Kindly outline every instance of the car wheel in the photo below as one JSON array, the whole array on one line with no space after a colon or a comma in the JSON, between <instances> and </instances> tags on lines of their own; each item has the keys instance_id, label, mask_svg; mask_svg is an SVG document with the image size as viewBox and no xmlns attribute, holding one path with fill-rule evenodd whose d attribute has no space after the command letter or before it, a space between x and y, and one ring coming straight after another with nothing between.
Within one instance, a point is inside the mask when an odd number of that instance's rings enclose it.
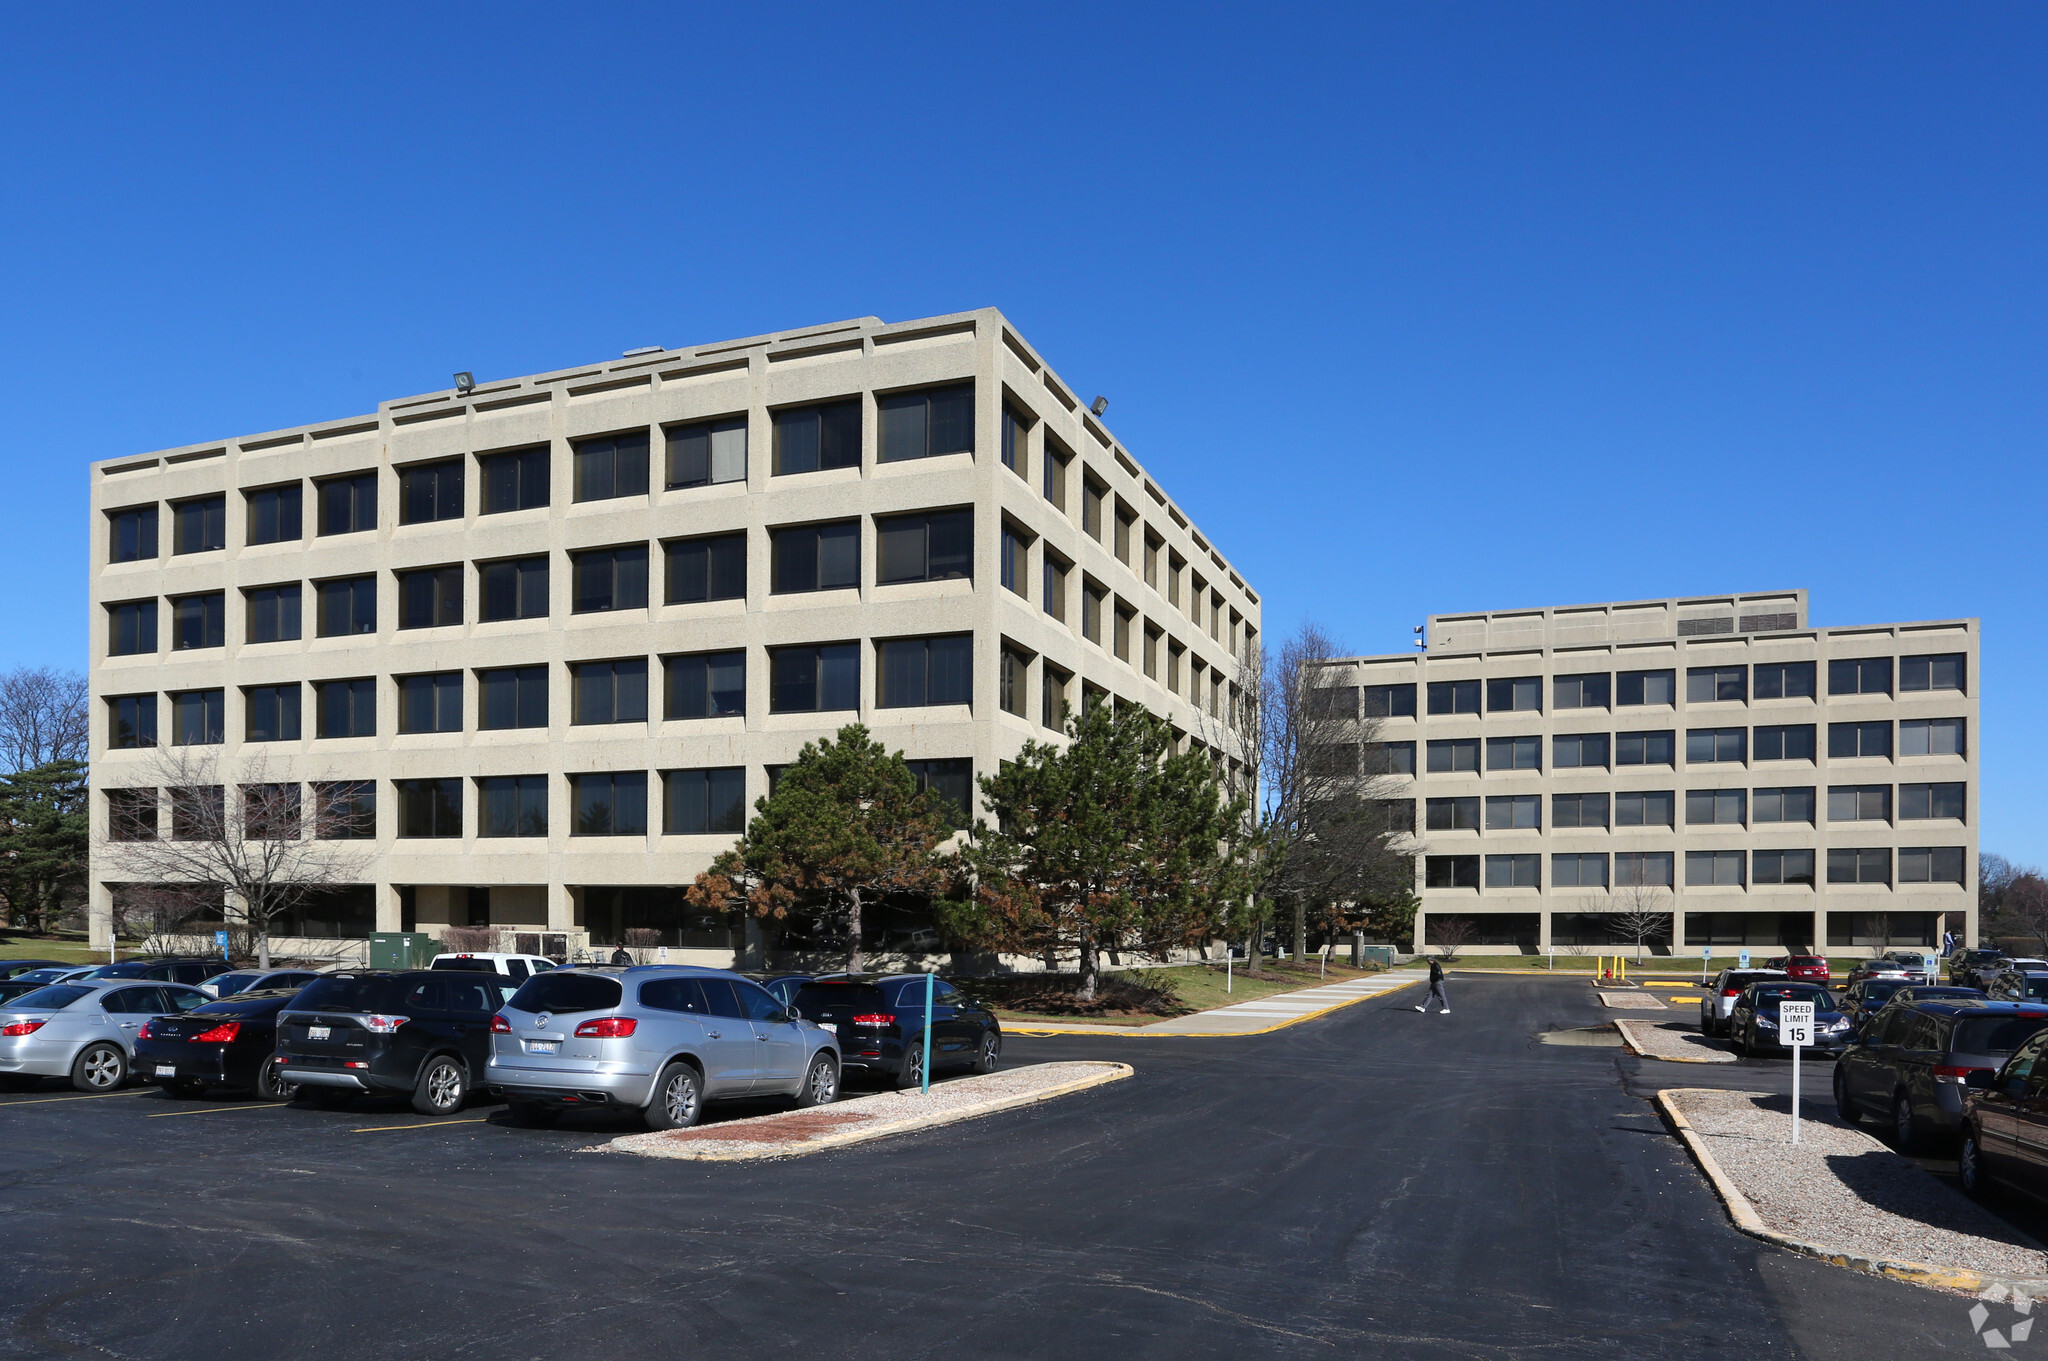
<instances>
[{"instance_id":1,"label":"car wheel","mask_svg":"<svg viewBox=\"0 0 2048 1361\"><path fill-rule=\"evenodd\" d=\"M1845 1123L1853 1127L1860 1123L1860 1115L1851 1102L1844 1072L1838 1066L1833 1076L1832 1087L1837 1116Z\"/></svg>"},{"instance_id":2,"label":"car wheel","mask_svg":"<svg viewBox=\"0 0 2048 1361\"><path fill-rule=\"evenodd\" d=\"M1972 1129L1966 1129L1958 1152L1958 1179L1965 1193L1974 1197L1985 1195L1986 1190L1981 1163L1981 1152L1976 1131Z\"/></svg>"},{"instance_id":3,"label":"car wheel","mask_svg":"<svg viewBox=\"0 0 2048 1361\"><path fill-rule=\"evenodd\" d=\"M252 1090L257 1099L268 1101L283 1101L292 1099L297 1089L284 1079L282 1067L274 1060L269 1060L260 1065L256 1072Z\"/></svg>"},{"instance_id":4,"label":"car wheel","mask_svg":"<svg viewBox=\"0 0 2048 1361\"><path fill-rule=\"evenodd\" d=\"M906 1090L923 1088L925 1082L924 1059L924 1047L920 1041L909 1046L902 1064L897 1080L898 1088Z\"/></svg>"},{"instance_id":5,"label":"car wheel","mask_svg":"<svg viewBox=\"0 0 2048 1361\"><path fill-rule=\"evenodd\" d=\"M71 1072L71 1081L76 1090L91 1093L108 1092L119 1088L127 1079L128 1067L124 1052L115 1044L92 1044L83 1049L74 1062Z\"/></svg>"},{"instance_id":6,"label":"car wheel","mask_svg":"<svg viewBox=\"0 0 2048 1361\"><path fill-rule=\"evenodd\" d=\"M436 1116L452 1114L460 1109L467 1096L467 1076L462 1064L455 1058L444 1055L430 1059L420 1074L411 1099L412 1108L421 1115Z\"/></svg>"},{"instance_id":7,"label":"car wheel","mask_svg":"<svg viewBox=\"0 0 2048 1361\"><path fill-rule=\"evenodd\" d=\"M797 1107L808 1107L833 1103L838 1097L840 1081L839 1066L828 1053L818 1053L812 1060L801 1087L796 1096Z\"/></svg>"},{"instance_id":8,"label":"car wheel","mask_svg":"<svg viewBox=\"0 0 2048 1361\"><path fill-rule=\"evenodd\" d=\"M644 1121L652 1131L694 1127L701 1118L703 1104L701 1078L695 1069L685 1064L675 1064L664 1070L657 1082L653 1099L643 1112Z\"/></svg>"},{"instance_id":9,"label":"car wheel","mask_svg":"<svg viewBox=\"0 0 2048 1361\"><path fill-rule=\"evenodd\" d=\"M508 1102L508 1119L515 1125L526 1127L550 1127L562 1114L563 1108L538 1102L524 1101Z\"/></svg>"},{"instance_id":10,"label":"car wheel","mask_svg":"<svg viewBox=\"0 0 2048 1361\"><path fill-rule=\"evenodd\" d=\"M983 1035L974 1066L976 1072L984 1074L993 1073L999 1067L1001 1051L1001 1039L999 1034L991 1031Z\"/></svg>"},{"instance_id":11,"label":"car wheel","mask_svg":"<svg viewBox=\"0 0 2048 1361\"><path fill-rule=\"evenodd\" d=\"M1914 1114L1911 1101L1907 1094L1901 1092L1895 1098L1893 1110L1893 1131L1896 1150L1903 1154L1914 1154L1921 1151L1924 1141L1920 1128L1920 1123Z\"/></svg>"}]
</instances>

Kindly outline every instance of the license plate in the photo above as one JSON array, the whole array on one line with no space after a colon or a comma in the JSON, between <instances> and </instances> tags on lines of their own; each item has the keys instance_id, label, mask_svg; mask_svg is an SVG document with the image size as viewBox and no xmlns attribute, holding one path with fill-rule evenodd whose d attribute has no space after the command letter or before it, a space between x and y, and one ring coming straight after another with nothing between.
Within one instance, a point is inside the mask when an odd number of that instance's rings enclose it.
<instances>
[{"instance_id":1,"label":"license plate","mask_svg":"<svg viewBox=\"0 0 2048 1361\"><path fill-rule=\"evenodd\" d=\"M552 1055L558 1053L560 1046L560 1041L550 1041L528 1040L525 1044L527 1054Z\"/></svg>"},{"instance_id":2,"label":"license plate","mask_svg":"<svg viewBox=\"0 0 2048 1361\"><path fill-rule=\"evenodd\" d=\"M819 1027L832 1033L837 1034L838 1030L836 1023L820 1022Z\"/></svg>"},{"instance_id":3,"label":"license plate","mask_svg":"<svg viewBox=\"0 0 2048 1361\"><path fill-rule=\"evenodd\" d=\"M325 1040L330 1038L332 1028L325 1026L309 1026L308 1031L308 1038L314 1040Z\"/></svg>"},{"instance_id":4,"label":"license plate","mask_svg":"<svg viewBox=\"0 0 2048 1361\"><path fill-rule=\"evenodd\" d=\"M171 1077L176 1075L176 1069L174 1065L157 1065L155 1068L155 1076L162 1077Z\"/></svg>"}]
</instances>

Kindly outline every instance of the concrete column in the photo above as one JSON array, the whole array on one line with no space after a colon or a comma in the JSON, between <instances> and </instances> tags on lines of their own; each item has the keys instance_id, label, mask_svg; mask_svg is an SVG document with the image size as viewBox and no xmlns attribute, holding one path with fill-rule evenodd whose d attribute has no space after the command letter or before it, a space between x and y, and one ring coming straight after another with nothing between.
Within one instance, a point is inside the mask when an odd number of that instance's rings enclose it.
<instances>
[{"instance_id":1,"label":"concrete column","mask_svg":"<svg viewBox=\"0 0 2048 1361\"><path fill-rule=\"evenodd\" d=\"M96 952L109 952L113 943L113 889L106 884L94 880L89 888L88 913L89 946Z\"/></svg>"},{"instance_id":2,"label":"concrete column","mask_svg":"<svg viewBox=\"0 0 2048 1361\"><path fill-rule=\"evenodd\" d=\"M574 898L568 885L551 883L546 887L547 900L547 929L556 932L570 932L576 929Z\"/></svg>"},{"instance_id":3,"label":"concrete column","mask_svg":"<svg viewBox=\"0 0 2048 1361\"><path fill-rule=\"evenodd\" d=\"M374 885L374 896L375 930L379 932L396 932L402 930L402 908L399 886L388 883Z\"/></svg>"}]
</instances>

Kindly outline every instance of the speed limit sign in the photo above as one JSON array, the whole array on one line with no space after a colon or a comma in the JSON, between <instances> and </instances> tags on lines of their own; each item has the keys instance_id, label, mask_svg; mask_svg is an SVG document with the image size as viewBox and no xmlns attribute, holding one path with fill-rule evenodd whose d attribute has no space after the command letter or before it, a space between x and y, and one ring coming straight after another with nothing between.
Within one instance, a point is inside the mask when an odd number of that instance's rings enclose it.
<instances>
[{"instance_id":1,"label":"speed limit sign","mask_svg":"<svg viewBox=\"0 0 2048 1361\"><path fill-rule=\"evenodd\" d=\"M1814 1044L1815 1003L1811 1001L1783 1000L1779 1006L1779 1041L1793 1050L1792 1130L1791 1143L1799 1144L1800 1067L1801 1050Z\"/></svg>"}]
</instances>

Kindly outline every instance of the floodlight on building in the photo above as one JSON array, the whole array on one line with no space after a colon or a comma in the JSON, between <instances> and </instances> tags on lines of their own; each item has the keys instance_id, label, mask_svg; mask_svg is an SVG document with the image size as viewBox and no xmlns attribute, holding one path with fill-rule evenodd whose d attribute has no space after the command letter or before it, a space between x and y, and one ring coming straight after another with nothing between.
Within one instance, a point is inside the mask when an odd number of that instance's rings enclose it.
<instances>
[{"instance_id":1,"label":"floodlight on building","mask_svg":"<svg viewBox=\"0 0 2048 1361\"><path fill-rule=\"evenodd\" d=\"M453 375L456 390L459 396L466 396L475 388L475 380L472 371L460 371Z\"/></svg>"},{"instance_id":2,"label":"floodlight on building","mask_svg":"<svg viewBox=\"0 0 2048 1361\"><path fill-rule=\"evenodd\" d=\"M1090 406L1091 413L1099 418L1105 414L1108 406L1108 402L1106 397L1098 395L1093 400Z\"/></svg>"}]
</instances>

